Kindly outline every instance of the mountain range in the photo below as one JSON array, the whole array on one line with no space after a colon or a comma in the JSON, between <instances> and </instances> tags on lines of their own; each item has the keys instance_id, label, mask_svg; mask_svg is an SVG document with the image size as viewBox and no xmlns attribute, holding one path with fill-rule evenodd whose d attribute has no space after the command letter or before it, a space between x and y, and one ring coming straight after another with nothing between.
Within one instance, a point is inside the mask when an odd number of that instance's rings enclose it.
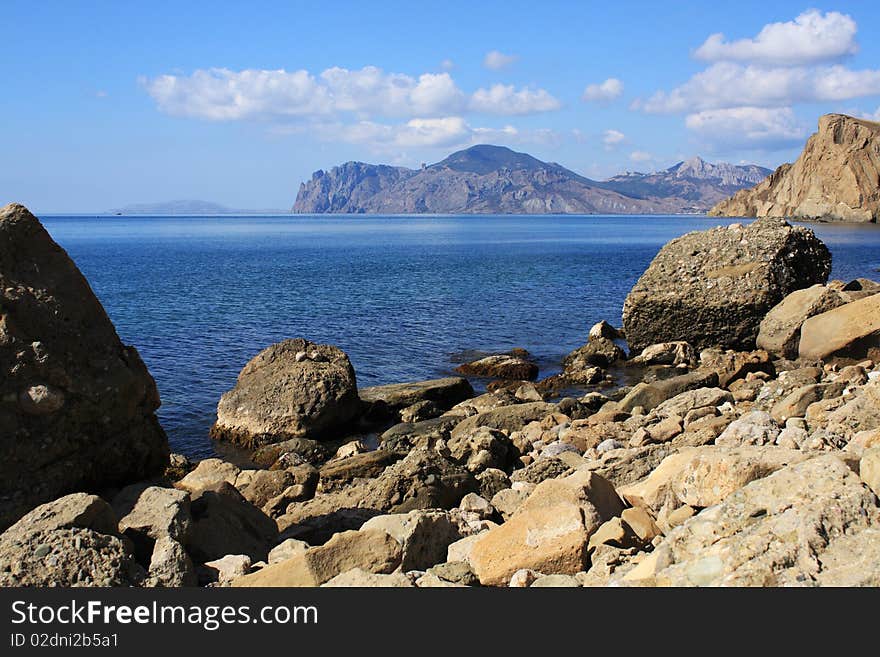
<instances>
[{"instance_id":1,"label":"mountain range","mask_svg":"<svg viewBox=\"0 0 880 657\"><path fill-rule=\"evenodd\" d=\"M742 189L756 185L769 174L771 170L752 165L711 164L698 157L679 163L665 170L649 173L630 172L602 182L586 178L556 163L544 162L530 155L495 145L478 145L454 153L440 162L415 169L350 161L327 171L317 170L310 180L301 184L291 212L297 213L410 214L424 213L517 214L634 214L703 213L716 203Z\"/></svg>"}]
</instances>

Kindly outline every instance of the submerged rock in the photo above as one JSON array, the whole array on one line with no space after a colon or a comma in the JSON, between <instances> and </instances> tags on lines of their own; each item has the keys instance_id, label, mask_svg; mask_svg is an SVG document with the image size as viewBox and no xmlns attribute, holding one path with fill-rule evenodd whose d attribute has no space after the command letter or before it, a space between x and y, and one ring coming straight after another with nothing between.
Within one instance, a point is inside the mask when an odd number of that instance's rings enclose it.
<instances>
[{"instance_id":1,"label":"submerged rock","mask_svg":"<svg viewBox=\"0 0 880 657\"><path fill-rule=\"evenodd\" d=\"M169 463L169 443L154 414L160 403L156 386L135 348L123 345L106 313L76 265L24 206L13 204L0 209L0 398L5 400L0 411L0 500L0 529L4 529L36 505L72 491L120 486L160 474Z\"/></svg>"},{"instance_id":2,"label":"submerged rock","mask_svg":"<svg viewBox=\"0 0 880 657\"><path fill-rule=\"evenodd\" d=\"M358 415L360 407L354 370L346 354L336 347L329 345L319 345L300 338L276 343L259 353L241 370L235 387L223 395L218 405L217 420L211 430L212 437L229 441L247 447L255 447L297 437L322 437L334 430L345 430Z\"/></svg>"},{"instance_id":3,"label":"submerged rock","mask_svg":"<svg viewBox=\"0 0 880 657\"><path fill-rule=\"evenodd\" d=\"M792 227L783 220L763 219L745 227L738 224L687 234L666 244L630 292L624 305L623 316L627 339L632 349L640 350L652 344L668 341L685 341L699 349L716 346L741 350L754 348L759 325L769 310L795 290L826 281L831 268L831 256L824 244L809 229Z\"/></svg>"}]
</instances>

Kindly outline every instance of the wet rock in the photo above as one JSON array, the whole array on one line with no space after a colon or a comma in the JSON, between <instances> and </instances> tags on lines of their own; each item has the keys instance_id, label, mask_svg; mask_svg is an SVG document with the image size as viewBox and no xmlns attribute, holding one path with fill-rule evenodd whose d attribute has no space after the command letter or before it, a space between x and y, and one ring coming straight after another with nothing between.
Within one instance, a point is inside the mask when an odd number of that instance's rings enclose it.
<instances>
[{"instance_id":1,"label":"wet rock","mask_svg":"<svg viewBox=\"0 0 880 657\"><path fill-rule=\"evenodd\" d=\"M472 397L474 393L470 383L464 377L449 377L440 379L369 387L360 389L359 394L361 401L368 406L381 405L390 413L399 413L408 407L425 402L431 402L441 409L448 409L456 404ZM401 419L406 422L412 420Z\"/></svg>"},{"instance_id":2,"label":"wet rock","mask_svg":"<svg viewBox=\"0 0 880 657\"><path fill-rule=\"evenodd\" d=\"M623 320L628 342L633 349L640 350L649 345L666 341L685 341L700 349L715 346L742 350L754 348L760 323L771 309L793 291L826 281L831 268L831 257L825 245L808 229L792 227L783 220L761 219L745 227L737 224L687 234L666 244L630 292L624 305Z\"/></svg>"},{"instance_id":3,"label":"wet rock","mask_svg":"<svg viewBox=\"0 0 880 657\"><path fill-rule=\"evenodd\" d=\"M301 338L275 343L258 354L241 370L234 388L223 395L218 405L217 420L211 431L212 437L251 448L296 437L320 438L333 431L346 429L361 411L354 370L346 354L335 346L315 344Z\"/></svg>"},{"instance_id":4,"label":"wet rock","mask_svg":"<svg viewBox=\"0 0 880 657\"><path fill-rule=\"evenodd\" d=\"M563 360L564 373L576 372L594 367L605 368L620 360L626 360L626 353L609 338L591 338L588 343L565 356Z\"/></svg>"},{"instance_id":5,"label":"wet rock","mask_svg":"<svg viewBox=\"0 0 880 657\"><path fill-rule=\"evenodd\" d=\"M0 382L0 398L6 400L0 423L0 499L0 531L34 507L73 490L97 490L125 485L160 475L169 463L168 441L154 413L161 403L155 383L135 348L123 345L105 311L78 268L23 205L13 204L0 208L0 362L4 365Z\"/></svg>"},{"instance_id":6,"label":"wet rock","mask_svg":"<svg viewBox=\"0 0 880 657\"><path fill-rule=\"evenodd\" d=\"M470 376L520 381L531 381L536 379L538 375L538 365L524 358L505 354L487 356L478 360L463 364L455 368L457 372Z\"/></svg>"}]
</instances>

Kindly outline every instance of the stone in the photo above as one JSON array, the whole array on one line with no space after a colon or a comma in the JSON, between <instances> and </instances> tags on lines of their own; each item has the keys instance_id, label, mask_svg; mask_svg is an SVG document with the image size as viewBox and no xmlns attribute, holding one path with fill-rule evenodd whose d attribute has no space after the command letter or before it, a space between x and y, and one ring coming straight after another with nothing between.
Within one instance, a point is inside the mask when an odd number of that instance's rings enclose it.
<instances>
[{"instance_id":1,"label":"stone","mask_svg":"<svg viewBox=\"0 0 880 657\"><path fill-rule=\"evenodd\" d=\"M860 394L851 399L845 397L841 398L844 403L827 414L827 427L835 433L849 437L859 432L880 429L880 381L871 381L860 389Z\"/></svg>"},{"instance_id":2,"label":"stone","mask_svg":"<svg viewBox=\"0 0 880 657\"><path fill-rule=\"evenodd\" d=\"M224 481L233 486L241 471L240 467L217 458L209 458L199 462L196 468L175 484L176 488L194 493L200 490L214 486Z\"/></svg>"},{"instance_id":3,"label":"stone","mask_svg":"<svg viewBox=\"0 0 880 657\"><path fill-rule=\"evenodd\" d=\"M168 535L158 538L155 542L149 563L148 577L144 586L168 588L189 587L198 585L198 578L193 564L183 545Z\"/></svg>"},{"instance_id":4,"label":"stone","mask_svg":"<svg viewBox=\"0 0 880 657\"><path fill-rule=\"evenodd\" d=\"M791 226L783 220L763 219L744 227L730 226L689 233L666 244L627 296L623 311L624 329L631 348L637 350L665 341L686 341L698 349L716 346L738 350L754 349L760 322L772 308L793 291L826 281L831 269L831 258L827 247L808 229Z\"/></svg>"},{"instance_id":5,"label":"stone","mask_svg":"<svg viewBox=\"0 0 880 657\"><path fill-rule=\"evenodd\" d=\"M601 320L590 328L588 335L590 340L595 340L601 338L611 340L622 339L622 334L605 320Z\"/></svg>"},{"instance_id":6,"label":"stone","mask_svg":"<svg viewBox=\"0 0 880 657\"><path fill-rule=\"evenodd\" d=\"M775 368L768 353L763 350L759 350L748 352L741 352L711 348L700 352L700 363L702 369L716 372L718 376L718 387L727 388L735 381L746 378L749 374L764 373L770 376L776 376Z\"/></svg>"},{"instance_id":7,"label":"stone","mask_svg":"<svg viewBox=\"0 0 880 657\"><path fill-rule=\"evenodd\" d=\"M660 585L683 586L758 586L811 585L821 582L824 555L836 555L836 564L841 562L838 542L845 538L844 547L862 532L880 527L880 510L873 495L843 461L833 454L827 454L788 466L764 478L752 482L726 498L722 503L706 509L670 532L654 552L658 566L652 580ZM858 555L848 555L850 559L858 559Z\"/></svg>"},{"instance_id":8,"label":"stone","mask_svg":"<svg viewBox=\"0 0 880 657\"><path fill-rule=\"evenodd\" d=\"M167 536L184 545L188 542L192 526L189 493L181 490L134 484L125 488L113 499L113 509L119 519L119 532L132 540L137 554L141 561L149 562L150 555L154 553L154 543L160 538Z\"/></svg>"},{"instance_id":9,"label":"stone","mask_svg":"<svg viewBox=\"0 0 880 657\"><path fill-rule=\"evenodd\" d=\"M531 491L527 490L523 490L505 489L497 493L491 500L491 505L502 517L505 520L509 519L522 504L528 496Z\"/></svg>"},{"instance_id":10,"label":"stone","mask_svg":"<svg viewBox=\"0 0 880 657\"><path fill-rule=\"evenodd\" d=\"M434 402L429 400L424 400L407 407L400 411L400 418L401 422L409 423L432 419L441 415L445 410Z\"/></svg>"},{"instance_id":11,"label":"stone","mask_svg":"<svg viewBox=\"0 0 880 657\"><path fill-rule=\"evenodd\" d=\"M809 407L816 402L836 397L842 393L845 384L839 383L832 384L813 384L797 388L773 406L770 413L773 420L780 424L785 424L788 419L793 418L804 417Z\"/></svg>"},{"instance_id":12,"label":"stone","mask_svg":"<svg viewBox=\"0 0 880 657\"><path fill-rule=\"evenodd\" d=\"M331 588L337 587L348 588L410 588L414 585L407 576L401 573L380 574L374 573L359 568L355 568L339 574L320 586Z\"/></svg>"},{"instance_id":13,"label":"stone","mask_svg":"<svg viewBox=\"0 0 880 657\"><path fill-rule=\"evenodd\" d=\"M211 430L212 437L228 441L241 446L251 448L296 437L321 438L332 432L346 429L358 415L361 409L354 370L346 354L335 346L316 344L300 338L274 344L262 351L246 364L239 374L235 387L222 396L217 408L217 419ZM297 360L296 355L305 351L309 357Z\"/></svg>"},{"instance_id":14,"label":"stone","mask_svg":"<svg viewBox=\"0 0 880 657\"><path fill-rule=\"evenodd\" d=\"M761 322L756 343L758 347L778 357L796 360L798 356L802 325L807 319L843 305L845 301L839 291L818 284L810 287L792 292L777 305L773 307Z\"/></svg>"},{"instance_id":15,"label":"stone","mask_svg":"<svg viewBox=\"0 0 880 657\"><path fill-rule=\"evenodd\" d=\"M663 533L649 513L643 507L633 507L622 510L621 519L639 541L642 544L647 544Z\"/></svg>"},{"instance_id":16,"label":"stone","mask_svg":"<svg viewBox=\"0 0 880 657\"><path fill-rule=\"evenodd\" d=\"M386 532L379 530L347 531L336 534L326 543L287 560L268 565L260 570L232 581L233 587L312 587L319 586L341 574L356 568L375 574L390 574L400 565L402 550L400 544Z\"/></svg>"},{"instance_id":17,"label":"stone","mask_svg":"<svg viewBox=\"0 0 880 657\"><path fill-rule=\"evenodd\" d=\"M720 436L714 441L717 446L763 445L769 445L774 443L780 431L779 427L770 415L763 411L753 411L730 423Z\"/></svg>"},{"instance_id":18,"label":"stone","mask_svg":"<svg viewBox=\"0 0 880 657\"><path fill-rule=\"evenodd\" d=\"M851 536L842 536L833 541L819 557L820 570L815 576L815 581L819 586L840 588L865 587L880 587L880 529L873 528L863 530Z\"/></svg>"},{"instance_id":19,"label":"stone","mask_svg":"<svg viewBox=\"0 0 880 657\"><path fill-rule=\"evenodd\" d=\"M689 343L682 341L667 342L650 345L644 348L639 355L630 360L630 364L649 366L660 365L667 365L675 367L682 366L696 366L697 358L694 349Z\"/></svg>"},{"instance_id":20,"label":"stone","mask_svg":"<svg viewBox=\"0 0 880 657\"><path fill-rule=\"evenodd\" d=\"M379 442L380 448L387 451L398 452L406 452L415 447L422 448L432 448L441 440L447 440L453 428L463 420L464 416L450 415L445 415L440 417L412 423L400 423L393 426L380 435Z\"/></svg>"},{"instance_id":21,"label":"stone","mask_svg":"<svg viewBox=\"0 0 880 657\"><path fill-rule=\"evenodd\" d=\"M606 368L618 361L626 359L626 353L610 339L601 337L590 339L585 345L571 352L562 359L564 373L580 371L593 367Z\"/></svg>"},{"instance_id":22,"label":"stone","mask_svg":"<svg viewBox=\"0 0 880 657\"><path fill-rule=\"evenodd\" d=\"M538 375L538 365L524 358L505 354L498 354L485 357L456 367L455 371L468 376L491 378L520 381L534 381Z\"/></svg>"},{"instance_id":23,"label":"stone","mask_svg":"<svg viewBox=\"0 0 880 657\"><path fill-rule=\"evenodd\" d=\"M36 533L75 528L88 529L103 534L114 535L118 534L118 522L112 507L100 497L84 493L73 493L39 506L21 518L4 532L2 536L13 537Z\"/></svg>"},{"instance_id":24,"label":"stone","mask_svg":"<svg viewBox=\"0 0 880 657\"><path fill-rule=\"evenodd\" d=\"M462 538L458 522L448 512L436 510L415 510L405 514L396 514L377 516L366 521L360 531L375 530L385 531L399 542L402 549L401 566L404 571L417 570L425 570L435 565L446 561L448 546Z\"/></svg>"},{"instance_id":25,"label":"stone","mask_svg":"<svg viewBox=\"0 0 880 657\"><path fill-rule=\"evenodd\" d=\"M466 562L458 561L453 562L445 562L428 569L427 573L434 575L439 578L448 582L465 586L479 586L479 581Z\"/></svg>"},{"instance_id":26,"label":"stone","mask_svg":"<svg viewBox=\"0 0 880 657\"><path fill-rule=\"evenodd\" d=\"M464 514L472 514L476 516L480 519L489 519L495 515L495 509L488 500L475 493L469 493L462 498L459 508Z\"/></svg>"},{"instance_id":27,"label":"stone","mask_svg":"<svg viewBox=\"0 0 880 657\"><path fill-rule=\"evenodd\" d=\"M802 325L798 356L803 359L821 360L838 353L843 353L851 357L860 358L865 356L869 348L880 346L880 296L873 295L868 297L846 304L809 318Z\"/></svg>"},{"instance_id":28,"label":"stone","mask_svg":"<svg viewBox=\"0 0 880 657\"><path fill-rule=\"evenodd\" d=\"M853 222L876 222L880 217L880 194L877 187L878 171L880 167L880 125L874 122L840 114L827 114L819 118L818 131L809 138L803 151L794 164L784 164L755 188L743 190L712 208L708 214L715 216L756 217L788 217L798 220L819 220Z\"/></svg>"},{"instance_id":29,"label":"stone","mask_svg":"<svg viewBox=\"0 0 880 657\"><path fill-rule=\"evenodd\" d=\"M456 462L466 467L469 471L477 473L489 468L507 470L511 467L515 453L513 446L508 436L500 431L484 426L479 426L468 432L454 430L447 442L447 447L451 458Z\"/></svg>"},{"instance_id":30,"label":"stone","mask_svg":"<svg viewBox=\"0 0 880 657\"><path fill-rule=\"evenodd\" d=\"M205 568L210 570L215 580L222 584L230 583L237 578L245 575L251 570L251 560L249 556L241 554L230 554L218 559L204 563Z\"/></svg>"},{"instance_id":31,"label":"stone","mask_svg":"<svg viewBox=\"0 0 880 657\"><path fill-rule=\"evenodd\" d=\"M345 459L368 451L367 446L359 440L353 440L341 445L337 450L333 458L336 459Z\"/></svg>"},{"instance_id":32,"label":"stone","mask_svg":"<svg viewBox=\"0 0 880 657\"><path fill-rule=\"evenodd\" d=\"M638 542L637 538L628 526L624 523L620 517L614 517L602 524L590 537L588 545L588 549L592 551L599 545L610 545L618 547L630 547L634 545Z\"/></svg>"},{"instance_id":33,"label":"stone","mask_svg":"<svg viewBox=\"0 0 880 657\"><path fill-rule=\"evenodd\" d=\"M576 588L581 587L580 581L572 575L558 574L539 576L529 587L538 588Z\"/></svg>"},{"instance_id":34,"label":"stone","mask_svg":"<svg viewBox=\"0 0 880 657\"><path fill-rule=\"evenodd\" d=\"M533 570L524 568L517 571L510 578L508 586L511 588L526 588L531 586L534 581L544 575Z\"/></svg>"},{"instance_id":35,"label":"stone","mask_svg":"<svg viewBox=\"0 0 880 657\"><path fill-rule=\"evenodd\" d=\"M256 465L262 468L277 469L284 469L305 464L317 464L322 463L330 457L326 446L315 440L304 438L292 438L281 442L261 446L253 452L251 459Z\"/></svg>"},{"instance_id":36,"label":"stone","mask_svg":"<svg viewBox=\"0 0 880 657\"><path fill-rule=\"evenodd\" d=\"M710 413L714 414L714 409L726 403L733 403L734 399L730 392L719 388L699 388L684 392L663 402L654 409L655 414L662 417L678 416L685 417L687 422L687 417L693 410L710 408Z\"/></svg>"},{"instance_id":37,"label":"stone","mask_svg":"<svg viewBox=\"0 0 880 657\"><path fill-rule=\"evenodd\" d=\"M703 446L684 449L668 456L643 480L619 488L620 495L634 507L642 507L650 511L655 518L668 514L682 505L700 508L715 505L750 482L768 475L790 464L799 462L807 458L802 452L770 446L761 447L749 446L733 447Z\"/></svg>"},{"instance_id":38,"label":"stone","mask_svg":"<svg viewBox=\"0 0 880 657\"><path fill-rule=\"evenodd\" d=\"M200 490L192 496L191 507L193 523L188 547L191 555L201 563L221 558L228 554L246 554L253 561L263 561L267 559L270 546L274 544L278 532L276 522L250 503L233 487L225 481Z\"/></svg>"},{"instance_id":39,"label":"stone","mask_svg":"<svg viewBox=\"0 0 880 657\"><path fill-rule=\"evenodd\" d=\"M489 427L497 430L514 431L521 429L530 422L540 420L550 413L554 412L556 408L554 404L543 402L532 402L501 407L476 414L466 418L457 424L451 434L453 438L469 433L479 427Z\"/></svg>"},{"instance_id":40,"label":"stone","mask_svg":"<svg viewBox=\"0 0 880 657\"><path fill-rule=\"evenodd\" d=\"M505 523L486 532L472 547L468 561L483 585L505 585L517 570L525 568L547 573L574 574L585 569L589 562L588 543L590 536L606 520L620 513L623 507L612 486L602 478L590 472L581 471L561 480L547 480L538 485L529 497Z\"/></svg>"},{"instance_id":41,"label":"stone","mask_svg":"<svg viewBox=\"0 0 880 657\"><path fill-rule=\"evenodd\" d=\"M450 544L447 548L447 557L446 562L464 562L469 564L471 552L475 544L480 538L482 534L476 533L463 538Z\"/></svg>"},{"instance_id":42,"label":"stone","mask_svg":"<svg viewBox=\"0 0 880 657\"><path fill-rule=\"evenodd\" d=\"M859 465L859 475L863 482L880 498L880 447L873 447L865 451L860 460Z\"/></svg>"},{"instance_id":43,"label":"stone","mask_svg":"<svg viewBox=\"0 0 880 657\"><path fill-rule=\"evenodd\" d=\"M402 459L405 455L399 452L382 449L358 454L342 460L329 462L320 468L320 490L325 492L334 490L346 485L359 478L373 478L379 476L386 468Z\"/></svg>"},{"instance_id":44,"label":"stone","mask_svg":"<svg viewBox=\"0 0 880 657\"><path fill-rule=\"evenodd\" d=\"M509 477L504 471L493 468L488 468L476 475L479 486L479 494L486 499L490 499L501 490L508 489L511 485L511 481Z\"/></svg>"},{"instance_id":45,"label":"stone","mask_svg":"<svg viewBox=\"0 0 880 657\"><path fill-rule=\"evenodd\" d=\"M301 554L308 550L310 546L306 542L294 539L286 539L269 551L268 558L268 563L272 564L292 558Z\"/></svg>"},{"instance_id":46,"label":"stone","mask_svg":"<svg viewBox=\"0 0 880 657\"><path fill-rule=\"evenodd\" d=\"M572 468L558 457L545 457L537 460L524 468L514 471L511 477L511 482L524 482L537 484L545 480L560 477L571 473Z\"/></svg>"},{"instance_id":47,"label":"stone","mask_svg":"<svg viewBox=\"0 0 880 657\"><path fill-rule=\"evenodd\" d=\"M448 509L457 506L464 495L478 490L478 482L472 473L433 451L415 448L402 460L387 468L375 479L357 481L341 489L318 495L311 500L290 505L286 514L277 519L282 531L295 526L299 534L291 537L305 539L312 543L324 542L335 532L358 528L368 519L377 515L392 513L405 513L417 509L444 508Z\"/></svg>"},{"instance_id":48,"label":"stone","mask_svg":"<svg viewBox=\"0 0 880 657\"><path fill-rule=\"evenodd\" d=\"M718 385L718 374L711 371L696 371L651 383L638 383L617 405L617 409L628 412L638 407L642 407L646 411L652 410L664 402L677 396L686 391L702 388L712 388Z\"/></svg>"},{"instance_id":49,"label":"stone","mask_svg":"<svg viewBox=\"0 0 880 657\"><path fill-rule=\"evenodd\" d=\"M473 397L474 392L470 383L464 377L448 377L439 379L368 387L359 389L359 396L362 402L369 405L381 404L392 412L398 412L415 404L427 401L433 402L440 408L448 409L458 403Z\"/></svg>"},{"instance_id":50,"label":"stone","mask_svg":"<svg viewBox=\"0 0 880 657\"><path fill-rule=\"evenodd\" d=\"M55 243L36 217L20 204L11 204L0 208L0 363L4 363L0 391L5 406L0 416L0 500L0 532L29 510L69 492L119 487L160 475L169 463L169 445L155 413L161 403L156 385L135 348L123 345L106 313L84 277L64 250Z\"/></svg>"}]
</instances>

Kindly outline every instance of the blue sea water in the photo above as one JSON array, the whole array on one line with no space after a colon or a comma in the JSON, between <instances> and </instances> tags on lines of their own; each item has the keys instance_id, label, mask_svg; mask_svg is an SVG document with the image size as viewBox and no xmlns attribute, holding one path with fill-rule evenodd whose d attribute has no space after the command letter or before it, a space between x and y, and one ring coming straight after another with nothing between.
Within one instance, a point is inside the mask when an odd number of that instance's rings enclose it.
<instances>
[{"instance_id":1,"label":"blue sea water","mask_svg":"<svg viewBox=\"0 0 880 657\"><path fill-rule=\"evenodd\" d=\"M338 346L349 354L361 386L448 376L464 352L526 348L538 358L543 376L558 370L562 356L585 342L590 325L603 318L619 326L622 304L628 291L664 243L684 233L717 225L720 219L673 216L434 216L396 217L326 216L167 217L43 216L44 225L81 268L126 343L136 345L157 382L163 402L159 415L174 450L197 458L213 455L215 447L207 436L220 394L232 387L240 368L261 349L284 338L301 337ZM872 277L880 263L880 229L876 225L811 225L833 252L835 278Z\"/></svg>"}]
</instances>

